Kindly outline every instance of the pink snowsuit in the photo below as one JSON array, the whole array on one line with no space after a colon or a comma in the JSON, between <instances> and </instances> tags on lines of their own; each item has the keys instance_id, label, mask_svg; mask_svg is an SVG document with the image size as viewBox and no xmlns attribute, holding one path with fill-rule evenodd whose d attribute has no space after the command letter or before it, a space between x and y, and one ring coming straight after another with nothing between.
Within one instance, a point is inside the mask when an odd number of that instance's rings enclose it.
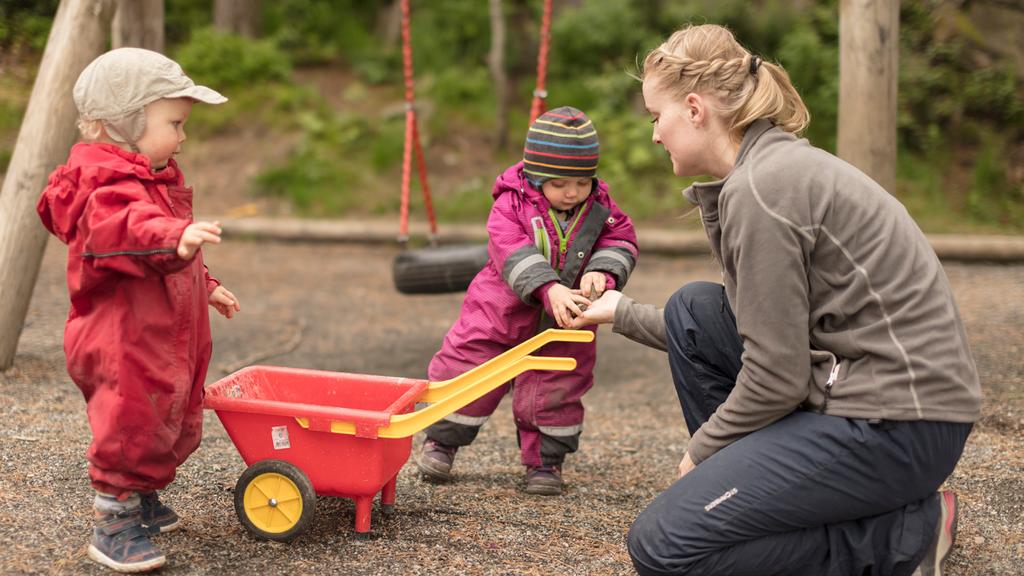
<instances>
[{"instance_id":1,"label":"pink snowsuit","mask_svg":"<svg viewBox=\"0 0 1024 576\"><path fill-rule=\"evenodd\" d=\"M507 169L497 180L493 189L494 203L487 223L489 260L469 286L460 315L427 368L430 380L446 380L469 370L554 325L544 294L554 281L576 289L584 272L601 271L609 277L608 288L623 287L638 257L636 235L630 219L612 201L605 182L595 178L595 188L566 228L564 245L560 245L558 225L549 212L550 205L542 193L531 186L523 174L521 162ZM581 398L592 385L597 343L552 343L539 350L539 355L575 357L578 368L571 372L530 371L474 402L428 429L427 436L443 443L456 446L469 444L509 390L513 390L513 411L519 434L522 461L526 466L560 465L566 453L575 451L585 414Z\"/></svg>"}]
</instances>

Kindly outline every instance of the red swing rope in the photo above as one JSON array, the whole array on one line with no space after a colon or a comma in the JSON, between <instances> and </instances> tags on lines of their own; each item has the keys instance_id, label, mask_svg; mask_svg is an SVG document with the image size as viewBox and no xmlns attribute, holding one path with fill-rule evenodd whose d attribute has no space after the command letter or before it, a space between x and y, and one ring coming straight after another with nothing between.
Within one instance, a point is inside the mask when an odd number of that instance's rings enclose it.
<instances>
[{"instance_id":1,"label":"red swing rope","mask_svg":"<svg viewBox=\"0 0 1024 576\"><path fill-rule=\"evenodd\" d=\"M432 203L418 128L415 106L410 16L410 0L401 0L402 20L401 26L403 46L403 66L406 107L406 121L403 160L399 242L407 242L409 237L408 230L409 202L411 182L411 169L413 152L415 153L420 185L423 192L425 207L429 218L431 234L430 239L432 245L436 243L437 225Z\"/></svg>"},{"instance_id":2,"label":"red swing rope","mask_svg":"<svg viewBox=\"0 0 1024 576\"><path fill-rule=\"evenodd\" d=\"M550 31L552 12L552 0L545 0L543 10L542 23L538 56L536 88L533 93L530 116L530 125L546 111L545 100L548 94L546 90L546 78L548 62L548 56L550 41Z\"/></svg>"},{"instance_id":3,"label":"red swing rope","mask_svg":"<svg viewBox=\"0 0 1024 576\"><path fill-rule=\"evenodd\" d=\"M430 240L432 245L436 244L437 232L437 225L431 198L416 116L411 35L410 0L401 0L402 21L401 26L406 109L406 121L403 160L399 242L405 243L409 240L408 227L412 164L412 158L415 153L420 185L424 195L424 202L430 224L431 233ZM530 120L531 125L546 109L545 100L547 96L546 81L552 12L552 0L544 0L537 69L537 79L531 105Z\"/></svg>"}]
</instances>

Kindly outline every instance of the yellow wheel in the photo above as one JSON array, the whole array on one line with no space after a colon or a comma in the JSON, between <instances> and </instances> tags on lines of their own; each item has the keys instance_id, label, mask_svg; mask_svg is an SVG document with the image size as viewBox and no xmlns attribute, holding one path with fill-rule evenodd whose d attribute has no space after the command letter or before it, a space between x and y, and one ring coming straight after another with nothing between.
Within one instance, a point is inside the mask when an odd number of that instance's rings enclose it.
<instances>
[{"instance_id":1,"label":"yellow wheel","mask_svg":"<svg viewBox=\"0 0 1024 576\"><path fill-rule=\"evenodd\" d=\"M234 499L235 509L241 523L251 533L258 538L279 541L288 541L307 530L314 520L316 495L309 480L304 473L292 464L278 460L264 460L250 466L241 476L236 485Z\"/></svg>"}]
</instances>

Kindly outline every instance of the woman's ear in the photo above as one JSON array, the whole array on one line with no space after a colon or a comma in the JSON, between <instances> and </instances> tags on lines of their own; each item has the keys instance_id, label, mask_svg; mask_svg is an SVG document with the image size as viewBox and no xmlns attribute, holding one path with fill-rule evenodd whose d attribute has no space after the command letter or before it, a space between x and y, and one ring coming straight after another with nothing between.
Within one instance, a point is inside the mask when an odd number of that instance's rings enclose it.
<instances>
[{"instance_id":1,"label":"woman's ear","mask_svg":"<svg viewBox=\"0 0 1024 576\"><path fill-rule=\"evenodd\" d=\"M684 114L687 120L691 122L694 127L700 127L706 122L707 116L707 111L706 102L700 94L694 93L689 93L684 99Z\"/></svg>"}]
</instances>

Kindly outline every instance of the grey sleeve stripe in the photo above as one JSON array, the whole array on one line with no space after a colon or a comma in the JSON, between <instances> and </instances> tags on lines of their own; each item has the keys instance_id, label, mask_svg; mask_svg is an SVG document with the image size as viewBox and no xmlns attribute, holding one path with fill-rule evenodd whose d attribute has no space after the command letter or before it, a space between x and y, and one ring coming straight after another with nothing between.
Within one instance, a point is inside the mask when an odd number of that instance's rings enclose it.
<instances>
[{"instance_id":1,"label":"grey sleeve stripe","mask_svg":"<svg viewBox=\"0 0 1024 576\"><path fill-rule=\"evenodd\" d=\"M486 423L490 416L473 417L460 414L456 412L454 412L443 417L443 420L467 426L479 427Z\"/></svg>"},{"instance_id":2,"label":"grey sleeve stripe","mask_svg":"<svg viewBox=\"0 0 1024 576\"><path fill-rule=\"evenodd\" d=\"M540 264L548 264L547 260L540 254L534 254L521 259L511 270L507 276L506 283L515 290L520 277L528 268Z\"/></svg>"},{"instance_id":3,"label":"grey sleeve stripe","mask_svg":"<svg viewBox=\"0 0 1024 576\"><path fill-rule=\"evenodd\" d=\"M610 248L597 250L593 255L591 261L597 260L603 258L608 258L616 260L624 266L627 273L632 271L634 263L632 258L628 257L618 250Z\"/></svg>"},{"instance_id":4,"label":"grey sleeve stripe","mask_svg":"<svg viewBox=\"0 0 1024 576\"><path fill-rule=\"evenodd\" d=\"M582 424L567 426L538 426L538 430L543 434L556 437L565 437L579 435L582 431Z\"/></svg>"}]
</instances>

